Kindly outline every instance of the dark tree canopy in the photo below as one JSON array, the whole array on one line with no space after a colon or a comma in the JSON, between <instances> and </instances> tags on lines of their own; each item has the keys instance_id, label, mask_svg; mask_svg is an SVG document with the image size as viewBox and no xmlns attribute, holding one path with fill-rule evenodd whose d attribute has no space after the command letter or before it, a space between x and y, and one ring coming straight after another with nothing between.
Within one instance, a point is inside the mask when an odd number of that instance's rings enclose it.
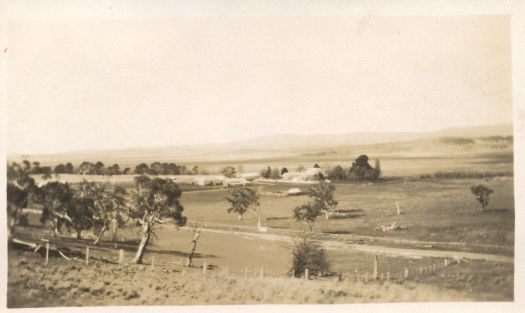
<instances>
[{"instance_id":1,"label":"dark tree canopy","mask_svg":"<svg viewBox=\"0 0 525 313\"><path fill-rule=\"evenodd\" d=\"M231 178L235 176L236 172L235 168L231 166L226 166L222 171L223 175L228 178Z\"/></svg>"},{"instance_id":2,"label":"dark tree canopy","mask_svg":"<svg viewBox=\"0 0 525 313\"><path fill-rule=\"evenodd\" d=\"M297 277L304 276L307 268L310 275L317 275L330 270L330 265L325 251L319 243L312 240L305 236L303 236L296 241L292 254L292 268L295 276Z\"/></svg>"},{"instance_id":3,"label":"dark tree canopy","mask_svg":"<svg viewBox=\"0 0 525 313\"><path fill-rule=\"evenodd\" d=\"M369 159L367 155L361 155L352 163L352 167L350 168L348 176L352 179L365 180L374 180L380 177L380 168L375 169L368 163ZM380 163L376 163L377 165Z\"/></svg>"},{"instance_id":4,"label":"dark tree canopy","mask_svg":"<svg viewBox=\"0 0 525 313\"><path fill-rule=\"evenodd\" d=\"M338 165L337 164L328 174L328 179L333 180L342 180L346 179L346 174L342 166Z\"/></svg>"},{"instance_id":5,"label":"dark tree canopy","mask_svg":"<svg viewBox=\"0 0 525 313\"><path fill-rule=\"evenodd\" d=\"M231 205L231 207L227 209L228 213L234 213L238 214L240 220L250 207L252 207L256 209L259 205L259 197L256 191L250 187L244 186L236 186L228 189L228 195L226 199Z\"/></svg>"},{"instance_id":6,"label":"dark tree canopy","mask_svg":"<svg viewBox=\"0 0 525 313\"><path fill-rule=\"evenodd\" d=\"M271 178L272 172L272 170L270 166L266 167L268 168L262 170L261 172L261 176L264 178L268 179Z\"/></svg>"},{"instance_id":7,"label":"dark tree canopy","mask_svg":"<svg viewBox=\"0 0 525 313\"><path fill-rule=\"evenodd\" d=\"M471 186L471 191L472 193L480 203L482 207L481 206L481 211L483 211L488 204L490 199L490 195L495 191L490 188L482 184L477 185Z\"/></svg>"}]
</instances>

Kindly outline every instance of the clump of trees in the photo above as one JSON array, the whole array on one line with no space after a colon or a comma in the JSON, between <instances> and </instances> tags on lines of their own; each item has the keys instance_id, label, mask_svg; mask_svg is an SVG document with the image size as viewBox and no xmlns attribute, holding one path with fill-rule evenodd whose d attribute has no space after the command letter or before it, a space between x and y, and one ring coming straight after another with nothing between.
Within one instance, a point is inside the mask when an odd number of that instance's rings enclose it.
<instances>
[{"instance_id":1,"label":"clump of trees","mask_svg":"<svg viewBox=\"0 0 525 313\"><path fill-rule=\"evenodd\" d=\"M135 190L132 195L132 207L128 208L127 203L129 197L125 189L118 187L112 188L98 183L83 181L77 186L55 181L49 182L40 187L36 185L32 177L33 167L30 162L25 161L21 164L13 163L7 166L7 208L9 220L9 241L15 234L15 226L20 222L23 209L28 208L32 202L42 205L41 223L49 222L55 237L62 232L63 227L72 228L76 231L77 237L81 238L83 230L92 230L95 235L94 244L98 243L105 232L111 229L115 241L117 229L123 225L127 220L132 219L140 228L140 241L134 261L141 264L147 246L154 231L155 225L165 223L165 218L172 218L177 226L182 226L186 224L186 217L182 216L183 208L179 201L182 192L177 185L170 179L152 178L142 175L135 178Z\"/></svg>"},{"instance_id":2,"label":"clump of trees","mask_svg":"<svg viewBox=\"0 0 525 313\"><path fill-rule=\"evenodd\" d=\"M149 165L145 163L141 163L136 166L133 173L140 175L190 175L194 173L194 171L187 170L186 166L182 165L178 165L172 162L169 163L165 162L161 163L159 162L154 162ZM195 169L198 174L198 167Z\"/></svg>"},{"instance_id":3,"label":"clump of trees","mask_svg":"<svg viewBox=\"0 0 525 313\"><path fill-rule=\"evenodd\" d=\"M478 184L478 185L471 186L471 192L476 198L481 205L480 211L484 211L485 208L488 204L490 199L490 195L494 193L494 190L482 184Z\"/></svg>"},{"instance_id":4,"label":"clump of trees","mask_svg":"<svg viewBox=\"0 0 525 313\"><path fill-rule=\"evenodd\" d=\"M254 209L254 210L257 215L257 209L259 206L259 196L256 190L247 186L236 186L228 188L228 195L226 199L231 205L226 212L230 213L234 213L238 215L239 220L242 220L244 215L250 208Z\"/></svg>"},{"instance_id":5,"label":"clump of trees","mask_svg":"<svg viewBox=\"0 0 525 313\"><path fill-rule=\"evenodd\" d=\"M328 179L336 181L345 181L343 180L352 181L375 180L380 179L381 173L381 169L380 160L378 159L375 160L375 167L372 167L369 163L369 157L366 155L360 155L352 164L352 166L346 171L341 165L337 165L330 170L329 171L327 177Z\"/></svg>"},{"instance_id":6,"label":"clump of trees","mask_svg":"<svg viewBox=\"0 0 525 313\"><path fill-rule=\"evenodd\" d=\"M9 241L15 234L15 228L23 215L22 210L28 206L30 201L33 197L38 188L35 183L35 181L30 175L32 171L31 163L25 160L22 164L14 163L7 166L7 194L6 203L8 222L8 235Z\"/></svg>"},{"instance_id":7,"label":"clump of trees","mask_svg":"<svg viewBox=\"0 0 525 313\"><path fill-rule=\"evenodd\" d=\"M296 207L293 212L294 219L307 225L310 231L312 231L312 226L318 216L324 214L326 220L328 220L331 212L335 209L338 203L334 197L335 186L324 181L309 188L308 195L312 199L309 203Z\"/></svg>"},{"instance_id":8,"label":"clump of trees","mask_svg":"<svg viewBox=\"0 0 525 313\"><path fill-rule=\"evenodd\" d=\"M360 155L352 164L352 166L349 171L348 176L350 179L365 180L373 180L378 179L381 173L379 163L377 160L376 164L376 168L374 168L368 163L369 159L367 155Z\"/></svg>"}]
</instances>

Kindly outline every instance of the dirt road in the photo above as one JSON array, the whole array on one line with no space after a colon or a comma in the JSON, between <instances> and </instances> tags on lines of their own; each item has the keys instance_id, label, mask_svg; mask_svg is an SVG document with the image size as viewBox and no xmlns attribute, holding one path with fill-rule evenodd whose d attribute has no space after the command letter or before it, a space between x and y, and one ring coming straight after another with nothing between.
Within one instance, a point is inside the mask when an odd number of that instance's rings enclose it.
<instances>
[{"instance_id":1,"label":"dirt road","mask_svg":"<svg viewBox=\"0 0 525 313\"><path fill-rule=\"evenodd\" d=\"M448 257L452 257L460 259L475 260L483 260L496 262L513 263L514 261L513 257L491 254L456 251L434 250L407 248L399 248L375 245L345 243L345 242L329 240L323 240L323 246L328 250L352 249L358 251L371 254L378 254L392 256L400 256L410 258L437 257L441 258ZM235 236L243 238L255 238L272 241L293 242L293 237L285 235L262 233L245 232L241 231L225 230L205 228L200 228L204 232L222 234Z\"/></svg>"}]
</instances>

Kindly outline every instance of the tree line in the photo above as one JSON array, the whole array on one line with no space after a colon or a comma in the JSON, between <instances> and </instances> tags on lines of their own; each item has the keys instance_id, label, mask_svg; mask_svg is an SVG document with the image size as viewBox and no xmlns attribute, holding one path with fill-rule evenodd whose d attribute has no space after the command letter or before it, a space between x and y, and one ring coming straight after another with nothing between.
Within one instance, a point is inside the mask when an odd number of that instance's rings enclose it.
<instances>
[{"instance_id":1,"label":"tree line","mask_svg":"<svg viewBox=\"0 0 525 313\"><path fill-rule=\"evenodd\" d=\"M329 179L335 181L351 181L374 180L380 179L381 173L381 169L380 160L376 158L374 167L371 166L369 162L369 157L366 155L361 155L353 161L351 166L347 169L340 165L337 165L332 168L327 170L326 173L321 172L317 173L315 178L319 180ZM289 172L288 168L284 167L280 169L278 168L271 168L269 165L268 167L260 171L260 175L264 178L269 179L280 179L285 174ZM305 171L304 165L300 165L296 168L296 172L301 173ZM320 168L319 164L314 164L313 168Z\"/></svg>"},{"instance_id":2,"label":"tree line","mask_svg":"<svg viewBox=\"0 0 525 313\"><path fill-rule=\"evenodd\" d=\"M153 229L156 224L164 224L167 219L172 219L176 226L182 226L186 224L186 218L182 214L184 208L179 202L182 192L177 185L171 179L153 178L142 175L134 178L135 188L129 192L121 187L110 187L99 183L84 181L77 185L59 182L51 182L39 187L31 175L35 170L29 161L25 161L20 164L15 162L8 165L7 176L8 180L7 189L8 236L10 241L16 235L15 228L23 214L23 210L37 204L41 209L41 223L50 226L54 237L63 232L64 228L75 231L78 238L82 238L82 232L91 230L95 236L93 244L97 244L107 230L111 230L113 242L116 240L117 229L126 224L135 225L139 228L140 240L134 260L135 263L142 263L145 250L153 233Z\"/></svg>"},{"instance_id":3,"label":"tree line","mask_svg":"<svg viewBox=\"0 0 525 313\"><path fill-rule=\"evenodd\" d=\"M119 164L115 163L107 166L101 161L94 162L84 161L76 168L71 162L61 163L53 167L49 166L42 166L39 161L30 162L24 159L23 164L28 163L28 174L35 175L43 175L45 179L51 177L52 174L70 174L93 175L127 175L131 174L144 175L186 175L209 174L205 169L200 169L197 165L190 169L183 165L178 165L172 162L152 162L151 164L143 163L138 164L133 168L129 167L121 168Z\"/></svg>"}]
</instances>

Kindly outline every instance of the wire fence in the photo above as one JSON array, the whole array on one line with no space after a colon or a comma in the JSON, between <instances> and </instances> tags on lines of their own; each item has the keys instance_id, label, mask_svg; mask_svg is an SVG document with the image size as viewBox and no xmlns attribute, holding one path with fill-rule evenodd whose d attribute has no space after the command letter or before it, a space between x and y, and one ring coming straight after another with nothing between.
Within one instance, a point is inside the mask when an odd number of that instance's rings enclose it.
<instances>
[{"instance_id":1,"label":"wire fence","mask_svg":"<svg viewBox=\"0 0 525 313\"><path fill-rule=\"evenodd\" d=\"M289 271L274 271L264 266L258 267L232 267L228 265L219 266L211 263L203 262L199 265L188 266L186 258L175 258L171 261L166 261L167 258L157 259L155 253L150 253L143 258L141 264L137 264L124 249L118 249L88 245L83 246L79 243L74 245L68 244L66 249L64 244L51 246L50 241L44 239L41 244L35 244L34 252L45 257L44 265L50 265L50 250L67 261L78 261L89 267L94 263L101 262L127 268L134 268L142 270L157 269L166 271L179 272L184 275L189 272L200 275L242 279L260 279L283 278L313 280L353 281L367 283L389 281L397 282L410 281L418 281L427 277L435 276L440 271L454 264L459 264L461 260L454 257L449 257L431 260L433 262L423 261L416 263L412 262L398 270L394 271L381 269L379 265L379 255L374 255L371 264L372 271L360 271L356 269L352 272L338 273L313 271L307 268L297 271L293 268Z\"/></svg>"}]
</instances>

